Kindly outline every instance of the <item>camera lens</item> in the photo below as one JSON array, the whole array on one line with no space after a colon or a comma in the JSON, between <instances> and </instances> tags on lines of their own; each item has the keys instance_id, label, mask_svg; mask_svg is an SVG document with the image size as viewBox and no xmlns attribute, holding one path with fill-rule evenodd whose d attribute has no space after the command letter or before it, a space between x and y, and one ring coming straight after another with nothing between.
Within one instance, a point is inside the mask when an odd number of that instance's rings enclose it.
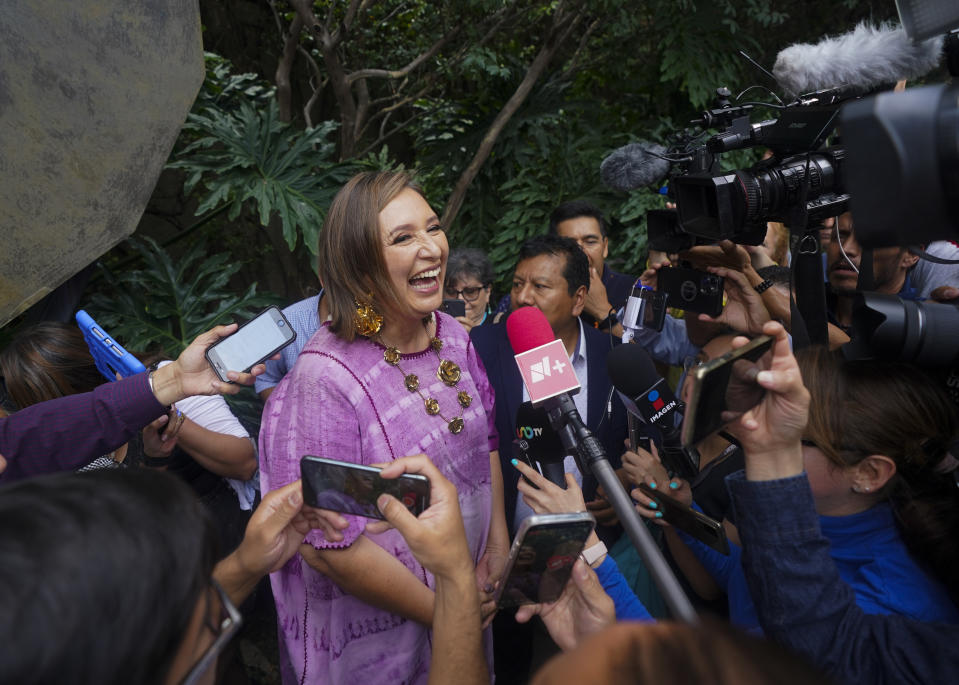
<instances>
[{"instance_id":1,"label":"camera lens","mask_svg":"<svg viewBox=\"0 0 959 685\"><path fill-rule=\"evenodd\" d=\"M959 357L959 349L955 343L959 338L959 306L929 302L906 301L896 296L874 293L862 293L856 296L853 313L853 338L844 351L848 358L877 358L911 362L927 368L952 365Z\"/></svg>"}]
</instances>

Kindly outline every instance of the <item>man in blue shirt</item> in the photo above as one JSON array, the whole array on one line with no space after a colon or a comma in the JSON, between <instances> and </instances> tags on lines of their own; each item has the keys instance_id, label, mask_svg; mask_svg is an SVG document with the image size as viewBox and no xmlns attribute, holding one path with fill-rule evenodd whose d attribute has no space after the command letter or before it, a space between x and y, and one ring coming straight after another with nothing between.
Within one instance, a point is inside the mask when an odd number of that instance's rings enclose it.
<instances>
[{"instance_id":1,"label":"man in blue shirt","mask_svg":"<svg viewBox=\"0 0 959 685\"><path fill-rule=\"evenodd\" d=\"M296 339L280 351L280 359L265 361L266 371L256 379L255 390L265 402L274 389L294 365L299 354L329 314L321 289L319 294L299 301L283 309L283 313L296 333Z\"/></svg>"}]
</instances>

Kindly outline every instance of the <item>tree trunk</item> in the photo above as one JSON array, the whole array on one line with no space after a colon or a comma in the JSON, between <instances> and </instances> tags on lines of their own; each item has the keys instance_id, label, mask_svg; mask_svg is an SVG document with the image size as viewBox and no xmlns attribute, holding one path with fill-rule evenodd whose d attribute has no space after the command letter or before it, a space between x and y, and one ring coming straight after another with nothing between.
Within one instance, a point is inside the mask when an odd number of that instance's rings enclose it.
<instances>
[{"instance_id":1,"label":"tree trunk","mask_svg":"<svg viewBox=\"0 0 959 685\"><path fill-rule=\"evenodd\" d=\"M285 38L283 51L280 59L277 64L275 75L280 120L287 123L292 122L292 92L290 76L299 41L301 31L303 27L303 22L299 15L295 15L290 25L288 33Z\"/></svg>"}]
</instances>

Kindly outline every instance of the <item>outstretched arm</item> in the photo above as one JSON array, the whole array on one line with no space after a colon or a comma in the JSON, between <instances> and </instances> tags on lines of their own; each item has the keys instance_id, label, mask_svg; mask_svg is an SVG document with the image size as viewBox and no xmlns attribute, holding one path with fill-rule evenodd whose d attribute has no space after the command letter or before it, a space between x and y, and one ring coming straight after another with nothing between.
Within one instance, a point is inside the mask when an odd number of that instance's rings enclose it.
<instances>
[{"instance_id":1,"label":"outstretched arm","mask_svg":"<svg viewBox=\"0 0 959 685\"><path fill-rule=\"evenodd\" d=\"M429 679L430 684L458 683L462 685L487 685L489 681L488 667L483 653L479 598L476 589L476 582L455 488L436 468L424 454L395 460L380 473L385 478L397 477L405 473L417 473L427 476L431 486L430 507L416 518L399 501L389 495L381 495L377 503L384 516L403 536L417 560L433 573L436 581L435 601L433 605L433 655Z\"/></svg>"}]
</instances>

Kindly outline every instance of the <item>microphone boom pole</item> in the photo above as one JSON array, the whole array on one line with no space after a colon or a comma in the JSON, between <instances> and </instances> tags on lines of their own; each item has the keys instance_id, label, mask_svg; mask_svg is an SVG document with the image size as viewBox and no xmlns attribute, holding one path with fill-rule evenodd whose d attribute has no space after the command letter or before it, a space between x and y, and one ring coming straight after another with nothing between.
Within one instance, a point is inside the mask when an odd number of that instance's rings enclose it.
<instances>
[{"instance_id":1,"label":"microphone boom pole","mask_svg":"<svg viewBox=\"0 0 959 685\"><path fill-rule=\"evenodd\" d=\"M581 471L585 473L587 468L604 490L630 540L648 569L674 618L690 624L698 624L698 616L651 534L635 509L633 503L609 462L602 444L584 424L571 397L565 394L557 398L558 402L549 408L548 413L552 425L559 435L565 448L574 453Z\"/></svg>"}]
</instances>

